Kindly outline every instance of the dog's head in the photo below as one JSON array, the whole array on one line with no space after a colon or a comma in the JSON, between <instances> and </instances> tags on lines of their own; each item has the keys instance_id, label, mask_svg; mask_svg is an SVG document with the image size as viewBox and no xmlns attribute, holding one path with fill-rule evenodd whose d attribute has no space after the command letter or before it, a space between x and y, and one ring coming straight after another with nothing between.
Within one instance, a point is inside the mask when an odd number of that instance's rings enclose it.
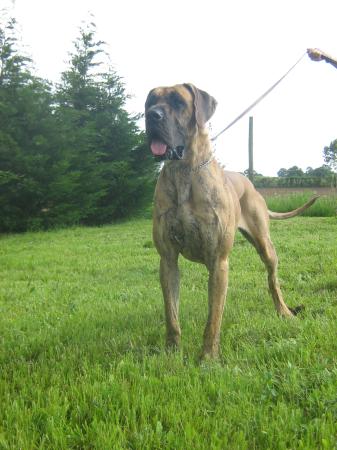
<instances>
[{"instance_id":1,"label":"dog's head","mask_svg":"<svg viewBox=\"0 0 337 450\"><path fill-rule=\"evenodd\" d=\"M160 159L183 159L191 141L199 128L203 128L214 112L217 104L215 99L207 93L197 88L191 84L183 84L170 87L161 87L151 90L147 98L145 106L146 131L153 155Z\"/></svg>"}]
</instances>

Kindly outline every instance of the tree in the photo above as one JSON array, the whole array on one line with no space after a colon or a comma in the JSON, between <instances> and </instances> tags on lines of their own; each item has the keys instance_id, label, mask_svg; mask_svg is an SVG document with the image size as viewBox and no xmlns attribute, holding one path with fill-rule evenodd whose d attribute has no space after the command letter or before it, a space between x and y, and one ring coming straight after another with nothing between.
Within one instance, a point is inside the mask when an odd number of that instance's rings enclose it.
<instances>
[{"instance_id":1,"label":"tree","mask_svg":"<svg viewBox=\"0 0 337 450\"><path fill-rule=\"evenodd\" d=\"M281 168L277 173L278 177L287 177L287 173L288 173L287 169L283 168Z\"/></svg>"},{"instance_id":2,"label":"tree","mask_svg":"<svg viewBox=\"0 0 337 450\"><path fill-rule=\"evenodd\" d=\"M300 168L297 166L293 166L288 169L287 174L288 177L301 177L305 174L304 173L301 168Z\"/></svg>"},{"instance_id":3,"label":"tree","mask_svg":"<svg viewBox=\"0 0 337 450\"><path fill-rule=\"evenodd\" d=\"M250 174L249 169L247 169L242 173L247 177L249 177ZM253 171L253 177L259 176L263 176L263 175L259 173L254 170Z\"/></svg>"},{"instance_id":4,"label":"tree","mask_svg":"<svg viewBox=\"0 0 337 450\"><path fill-rule=\"evenodd\" d=\"M337 139L333 141L332 141L329 146L324 147L323 154L324 161L336 174L337 172Z\"/></svg>"},{"instance_id":5,"label":"tree","mask_svg":"<svg viewBox=\"0 0 337 450\"><path fill-rule=\"evenodd\" d=\"M17 44L15 19L10 19L0 25L0 121L1 125L0 134L0 231L23 231L29 226L34 226L34 222L41 212L45 196L44 186L48 178L46 168L53 140L49 138L53 128L51 124L52 119L51 110L52 97L49 84L31 74L30 67L30 59L19 52Z\"/></svg>"},{"instance_id":6,"label":"tree","mask_svg":"<svg viewBox=\"0 0 337 450\"><path fill-rule=\"evenodd\" d=\"M95 25L92 23L80 29L80 34L75 43L75 51L71 55L70 66L62 75L62 81L56 92L56 119L63 141L60 148L61 155L58 165L59 174L53 186L53 197L51 197L51 214L62 219L66 223L101 224L126 215L140 206L146 197L149 181L145 179L145 168L136 165L137 158L135 149L143 147L144 136L140 133L136 124L138 117L131 117L124 108L127 96L121 79L106 61L105 43L95 39ZM145 162L146 167L154 166L148 157Z\"/></svg>"}]
</instances>

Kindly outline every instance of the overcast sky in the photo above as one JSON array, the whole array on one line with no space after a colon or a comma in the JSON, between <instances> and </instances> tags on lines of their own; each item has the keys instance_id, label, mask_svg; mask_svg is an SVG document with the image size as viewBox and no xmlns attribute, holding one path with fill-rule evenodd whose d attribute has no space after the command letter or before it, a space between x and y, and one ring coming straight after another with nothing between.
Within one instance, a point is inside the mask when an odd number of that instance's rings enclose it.
<instances>
[{"instance_id":1,"label":"overcast sky","mask_svg":"<svg viewBox=\"0 0 337 450\"><path fill-rule=\"evenodd\" d=\"M37 74L56 82L63 70L82 21L88 19L91 11L97 26L97 36L108 43L108 49L114 68L124 79L127 91L133 98L128 104L128 110L141 113L148 92L152 87L186 82L191 82L213 95L218 100L218 108L211 122L214 133L223 128L278 79L310 47L316 47L337 57L337 0L253 0L192 1L176 0L122 0L118 1L88 0L0 0L1 5L13 7L13 14L19 22L24 44L35 62ZM266 175L275 175L280 168L297 165L305 169L309 166L317 167L323 164L322 149L337 137L337 70L324 62L312 62L307 56L283 83L250 113L254 118L254 139L255 169ZM247 168L248 118L247 116L217 140L217 154L228 169L241 171Z\"/></svg>"}]
</instances>

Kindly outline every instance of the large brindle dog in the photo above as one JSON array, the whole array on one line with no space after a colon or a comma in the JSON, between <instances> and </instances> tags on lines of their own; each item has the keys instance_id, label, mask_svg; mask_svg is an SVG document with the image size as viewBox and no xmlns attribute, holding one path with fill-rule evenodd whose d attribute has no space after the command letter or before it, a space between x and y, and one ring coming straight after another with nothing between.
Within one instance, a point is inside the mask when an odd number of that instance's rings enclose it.
<instances>
[{"instance_id":1,"label":"large brindle dog","mask_svg":"<svg viewBox=\"0 0 337 450\"><path fill-rule=\"evenodd\" d=\"M214 160L208 134L205 125L215 111L216 101L212 96L189 83L170 87L161 87L153 89L148 95L145 106L146 130L152 152L158 158L166 159L158 180L155 192L155 203L153 221L153 236L155 245L160 256L160 279L164 298L167 334L167 345L172 346L179 346L181 333L178 316L179 312L179 281L178 258L179 254L193 261L205 264L209 272L208 291L208 318L204 334L202 358L215 358L218 354L220 330L228 281L228 260L237 227L257 250L268 271L269 288L277 311L280 315L290 317L297 311L289 308L284 302L277 278L277 256L269 235L269 218L283 219L295 216L305 210L314 202L315 198L296 210L286 213L275 213L268 210L265 201L247 178L237 173L226 171Z\"/></svg>"}]
</instances>

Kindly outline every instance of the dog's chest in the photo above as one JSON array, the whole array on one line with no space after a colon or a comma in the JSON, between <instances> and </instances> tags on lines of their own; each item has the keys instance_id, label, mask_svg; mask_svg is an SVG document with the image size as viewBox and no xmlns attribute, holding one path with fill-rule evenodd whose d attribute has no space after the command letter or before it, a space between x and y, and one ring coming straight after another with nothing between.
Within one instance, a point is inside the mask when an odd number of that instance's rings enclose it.
<instances>
[{"instance_id":1,"label":"dog's chest","mask_svg":"<svg viewBox=\"0 0 337 450\"><path fill-rule=\"evenodd\" d=\"M218 201L218 195L217 190L203 185L202 180L197 179L193 182L187 179L185 183L180 183L178 192L175 197L174 206L171 211L169 221L167 222L169 238L173 246L178 246L179 250L185 257L194 261L204 262L206 253L213 251L218 244L223 229L217 209Z\"/></svg>"}]
</instances>

